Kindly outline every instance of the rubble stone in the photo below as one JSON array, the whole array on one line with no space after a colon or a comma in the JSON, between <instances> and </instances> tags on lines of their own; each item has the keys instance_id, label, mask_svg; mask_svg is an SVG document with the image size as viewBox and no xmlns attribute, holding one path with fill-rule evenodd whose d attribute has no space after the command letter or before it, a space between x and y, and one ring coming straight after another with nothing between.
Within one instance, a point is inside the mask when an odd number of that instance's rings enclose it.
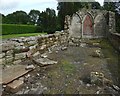
<instances>
[{"instance_id":1,"label":"rubble stone","mask_svg":"<svg viewBox=\"0 0 120 96\"><path fill-rule=\"evenodd\" d=\"M4 57L5 57L5 53L1 53L0 55L0 59Z\"/></svg>"},{"instance_id":2,"label":"rubble stone","mask_svg":"<svg viewBox=\"0 0 120 96\"><path fill-rule=\"evenodd\" d=\"M63 51L68 49L66 48L68 47L62 47L61 50L63 50Z\"/></svg>"},{"instance_id":3,"label":"rubble stone","mask_svg":"<svg viewBox=\"0 0 120 96\"><path fill-rule=\"evenodd\" d=\"M8 43L3 43L2 46L2 52L7 52L5 51L12 50L14 48L14 44L10 42Z\"/></svg>"},{"instance_id":4,"label":"rubble stone","mask_svg":"<svg viewBox=\"0 0 120 96\"><path fill-rule=\"evenodd\" d=\"M10 50L6 52L6 54L7 56L12 55L13 55L13 50Z\"/></svg>"},{"instance_id":5,"label":"rubble stone","mask_svg":"<svg viewBox=\"0 0 120 96\"><path fill-rule=\"evenodd\" d=\"M15 60L23 59L26 58L26 52L24 53L15 54Z\"/></svg>"},{"instance_id":6,"label":"rubble stone","mask_svg":"<svg viewBox=\"0 0 120 96\"><path fill-rule=\"evenodd\" d=\"M0 65L4 65L6 62L5 58L1 58L3 59L0 59Z\"/></svg>"},{"instance_id":7,"label":"rubble stone","mask_svg":"<svg viewBox=\"0 0 120 96\"><path fill-rule=\"evenodd\" d=\"M104 74L102 73L95 72L91 72L91 76L90 74L91 79L91 83L94 84L99 85L103 85Z\"/></svg>"},{"instance_id":8,"label":"rubble stone","mask_svg":"<svg viewBox=\"0 0 120 96\"><path fill-rule=\"evenodd\" d=\"M7 85L5 90L9 92L10 92L14 93L19 91L22 87L24 83L24 81L20 79L18 80L16 80L11 83Z\"/></svg>"},{"instance_id":9,"label":"rubble stone","mask_svg":"<svg viewBox=\"0 0 120 96\"><path fill-rule=\"evenodd\" d=\"M36 60L34 60L35 63L42 67L45 66L50 65L57 64L57 61L55 61L45 58L40 58Z\"/></svg>"},{"instance_id":10,"label":"rubble stone","mask_svg":"<svg viewBox=\"0 0 120 96\"><path fill-rule=\"evenodd\" d=\"M34 57L40 54L38 50L34 55L33 53L33 57Z\"/></svg>"},{"instance_id":11,"label":"rubble stone","mask_svg":"<svg viewBox=\"0 0 120 96\"><path fill-rule=\"evenodd\" d=\"M17 60L12 63L14 64L18 64L22 62L22 60Z\"/></svg>"},{"instance_id":12,"label":"rubble stone","mask_svg":"<svg viewBox=\"0 0 120 96\"><path fill-rule=\"evenodd\" d=\"M95 50L92 54L93 57L99 57L100 59L101 55L101 51L99 50Z\"/></svg>"},{"instance_id":13,"label":"rubble stone","mask_svg":"<svg viewBox=\"0 0 120 96\"><path fill-rule=\"evenodd\" d=\"M33 65L29 65L25 68L26 70L31 69L35 69L35 66Z\"/></svg>"}]
</instances>

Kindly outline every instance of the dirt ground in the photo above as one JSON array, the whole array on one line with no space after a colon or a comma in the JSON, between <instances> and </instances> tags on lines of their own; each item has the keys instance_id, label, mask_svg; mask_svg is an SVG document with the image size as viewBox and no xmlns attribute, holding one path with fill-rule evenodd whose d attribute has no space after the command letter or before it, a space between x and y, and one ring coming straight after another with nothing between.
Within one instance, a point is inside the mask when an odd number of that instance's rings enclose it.
<instances>
[{"instance_id":1,"label":"dirt ground","mask_svg":"<svg viewBox=\"0 0 120 96\"><path fill-rule=\"evenodd\" d=\"M19 92L15 93L16 94L116 94L117 92L110 87L105 85L102 86L100 85L91 84L90 77L90 73L93 72L101 72L105 75L105 79L106 78L113 81L114 84L117 85L117 79L118 75L117 71L118 71L117 66L118 62L116 61L118 60L116 52L114 56L111 50L114 50L107 47L110 46L105 40L101 41L102 40L90 40L92 41L86 43L82 42L80 46L68 46L67 49L61 50L62 47L66 45L59 46L52 48L51 47L52 52L46 52L47 58L52 59L50 60L58 61L58 63L54 65L47 66L42 68L36 65L36 69L32 72L25 76L25 83L23 87ZM91 56L92 54L95 50L101 50L101 51L103 55L100 57L95 57ZM100 46L99 47L93 46L91 46L91 42L99 42ZM28 60L29 61L24 62L25 64L29 63L33 63L34 64L33 62ZM112 65L108 62L114 63L114 68L112 68ZM10 93L5 93L7 96L8 94L10 95ZM13 94L11 95L12 96L13 96Z\"/></svg>"}]
</instances>

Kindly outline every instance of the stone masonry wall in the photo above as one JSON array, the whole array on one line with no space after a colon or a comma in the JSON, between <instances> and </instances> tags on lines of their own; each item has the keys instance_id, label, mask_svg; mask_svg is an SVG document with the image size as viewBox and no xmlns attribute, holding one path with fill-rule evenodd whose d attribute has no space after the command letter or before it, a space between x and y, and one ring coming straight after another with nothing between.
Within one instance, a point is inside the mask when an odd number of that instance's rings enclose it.
<instances>
[{"instance_id":1,"label":"stone masonry wall","mask_svg":"<svg viewBox=\"0 0 120 96\"><path fill-rule=\"evenodd\" d=\"M115 30L115 13L109 11L109 12L105 10L97 10L93 9L95 10L91 9L87 10L88 9L82 9L80 10L74 14L72 15L74 16L69 17L71 16L66 16L65 21L65 29L68 28L70 36L71 37L89 38L98 38L105 37L109 35L109 33L113 32L114 34Z\"/></svg>"},{"instance_id":2,"label":"stone masonry wall","mask_svg":"<svg viewBox=\"0 0 120 96\"><path fill-rule=\"evenodd\" d=\"M116 50L120 52L120 34L116 33L111 33L108 38L111 43Z\"/></svg>"},{"instance_id":3,"label":"stone masonry wall","mask_svg":"<svg viewBox=\"0 0 120 96\"><path fill-rule=\"evenodd\" d=\"M17 64L21 62L21 61L27 59L25 58L30 58L40 54L44 52L46 50L51 46L55 45L56 44L61 44L67 41L67 36L68 38L67 34L68 36L67 32L56 32L58 33L47 35L36 36L32 37L34 36L30 37L21 37L17 39L12 39L5 41L2 42L2 53L0 53L0 64L4 65L11 64Z\"/></svg>"},{"instance_id":4,"label":"stone masonry wall","mask_svg":"<svg viewBox=\"0 0 120 96\"><path fill-rule=\"evenodd\" d=\"M108 35L109 37L109 33L115 33L116 32L115 27L115 13L114 12L110 12L109 10L109 31Z\"/></svg>"}]
</instances>

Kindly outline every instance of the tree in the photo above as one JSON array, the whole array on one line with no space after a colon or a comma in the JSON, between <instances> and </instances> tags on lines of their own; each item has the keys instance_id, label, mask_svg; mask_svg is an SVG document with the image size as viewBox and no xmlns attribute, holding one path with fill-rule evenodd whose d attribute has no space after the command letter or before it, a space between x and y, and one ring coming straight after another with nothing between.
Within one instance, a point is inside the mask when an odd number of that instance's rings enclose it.
<instances>
[{"instance_id":1,"label":"tree","mask_svg":"<svg viewBox=\"0 0 120 96\"><path fill-rule=\"evenodd\" d=\"M38 22L38 27L39 25L41 29L39 30L41 30L48 33L49 34L54 33L56 29L56 15L55 10L48 8L46 8L46 11L42 11L42 12L39 17Z\"/></svg>"},{"instance_id":2,"label":"tree","mask_svg":"<svg viewBox=\"0 0 120 96\"><path fill-rule=\"evenodd\" d=\"M61 26L61 29L64 29L64 24L65 16L67 15L71 15L77 10L74 9L75 4L73 3L75 2L58 2L57 11L58 9L58 19ZM75 8L78 9L76 6Z\"/></svg>"},{"instance_id":3,"label":"tree","mask_svg":"<svg viewBox=\"0 0 120 96\"><path fill-rule=\"evenodd\" d=\"M0 23L4 23L4 21L5 15L1 13L0 14L0 18L1 22Z\"/></svg>"},{"instance_id":4,"label":"tree","mask_svg":"<svg viewBox=\"0 0 120 96\"><path fill-rule=\"evenodd\" d=\"M41 11L35 10L31 10L29 13L30 20L30 24L35 24L33 25L37 24L38 18L39 20L40 12Z\"/></svg>"},{"instance_id":5,"label":"tree","mask_svg":"<svg viewBox=\"0 0 120 96\"><path fill-rule=\"evenodd\" d=\"M116 12L115 11L116 6L115 8L115 2L108 2L105 0L104 1L104 10Z\"/></svg>"},{"instance_id":6,"label":"tree","mask_svg":"<svg viewBox=\"0 0 120 96\"><path fill-rule=\"evenodd\" d=\"M98 2L91 2L92 4L91 3L92 9L101 9L100 3Z\"/></svg>"},{"instance_id":7,"label":"tree","mask_svg":"<svg viewBox=\"0 0 120 96\"><path fill-rule=\"evenodd\" d=\"M18 11L14 12L10 14L9 13L6 17L5 15L4 22L4 23L11 24L27 24L29 20L29 18L26 12L22 11Z\"/></svg>"}]
</instances>

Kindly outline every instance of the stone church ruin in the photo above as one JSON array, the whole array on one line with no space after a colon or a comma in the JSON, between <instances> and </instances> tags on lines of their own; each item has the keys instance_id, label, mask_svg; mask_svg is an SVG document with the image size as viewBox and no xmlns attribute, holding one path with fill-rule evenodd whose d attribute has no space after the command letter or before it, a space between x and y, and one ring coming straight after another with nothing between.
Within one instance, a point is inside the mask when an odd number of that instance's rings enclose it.
<instances>
[{"instance_id":1,"label":"stone church ruin","mask_svg":"<svg viewBox=\"0 0 120 96\"><path fill-rule=\"evenodd\" d=\"M69 30L69 33L70 37L85 38L95 38L108 37L106 36L110 33L108 32L115 32L115 15L114 13L109 11L110 12L103 10L91 10L93 9L89 10L83 9L81 10L80 10L74 14L70 17L71 16L66 16L65 20L65 24L64 28Z\"/></svg>"},{"instance_id":2,"label":"stone church ruin","mask_svg":"<svg viewBox=\"0 0 120 96\"><path fill-rule=\"evenodd\" d=\"M0 53L0 65L2 65L3 72L2 80L0 80L0 84L4 87L2 88L3 94L11 95L14 94L43 94L44 92L48 94L53 92L53 94L63 94L70 93L75 94L75 92L78 94L103 94L107 93L106 90L110 91L110 93L117 93L120 89L117 84L113 83L112 76L107 67L107 59L111 58L105 58L102 52L102 47L105 48L105 47L100 45L101 41L97 38L107 38L113 43L116 39L120 41L120 36L115 34L115 15L113 12L102 10L90 10L82 9L77 12L71 16L66 15L65 20L64 31L56 32L53 34L42 35L36 36L26 37L14 38L7 40L2 41L2 53ZM120 46L117 42L114 46L119 50ZM96 37L96 41L90 41L95 39Z\"/></svg>"}]
</instances>

